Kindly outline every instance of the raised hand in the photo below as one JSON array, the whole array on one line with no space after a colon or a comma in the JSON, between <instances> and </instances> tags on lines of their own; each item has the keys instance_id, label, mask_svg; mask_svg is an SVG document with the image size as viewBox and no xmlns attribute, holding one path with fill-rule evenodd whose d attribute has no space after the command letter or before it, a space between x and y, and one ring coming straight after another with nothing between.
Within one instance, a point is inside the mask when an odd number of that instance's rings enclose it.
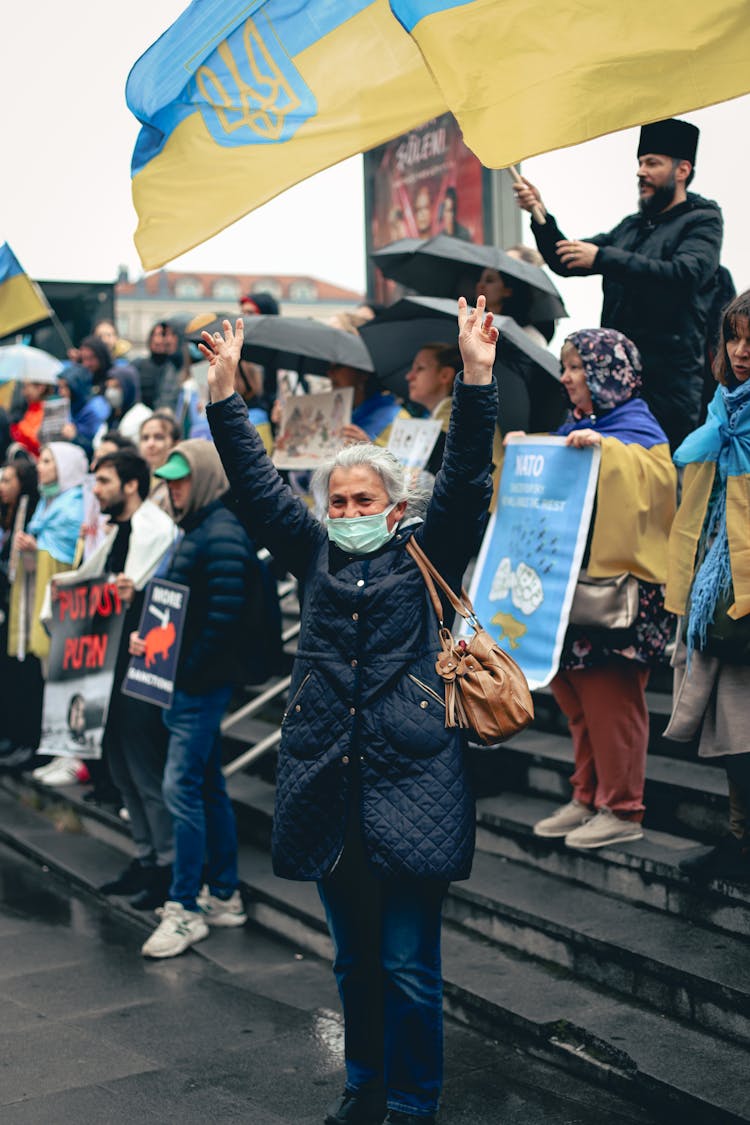
<instances>
[{"instance_id":1,"label":"raised hand","mask_svg":"<svg viewBox=\"0 0 750 1125\"><path fill-rule=\"evenodd\" d=\"M209 362L208 385L212 402L217 402L230 396L234 391L234 380L244 339L244 327L242 319L238 318L233 331L230 320L223 320L223 337L220 331L212 334L204 331L202 335L204 342L197 345Z\"/></svg>"},{"instance_id":2,"label":"raised hand","mask_svg":"<svg viewBox=\"0 0 750 1125\"><path fill-rule=\"evenodd\" d=\"M486 384L491 382L497 342L499 334L493 323L493 313L485 312L486 298L481 294L477 299L476 308L470 311L464 296L458 299L459 347L464 364L463 377L465 383Z\"/></svg>"}]
</instances>

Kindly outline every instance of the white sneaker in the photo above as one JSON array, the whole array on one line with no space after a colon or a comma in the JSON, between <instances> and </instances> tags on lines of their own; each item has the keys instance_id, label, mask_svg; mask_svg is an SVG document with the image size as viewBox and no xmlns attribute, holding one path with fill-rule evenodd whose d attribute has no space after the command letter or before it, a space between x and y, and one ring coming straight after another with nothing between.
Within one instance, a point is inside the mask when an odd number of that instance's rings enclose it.
<instances>
[{"instance_id":1,"label":"white sneaker","mask_svg":"<svg viewBox=\"0 0 750 1125\"><path fill-rule=\"evenodd\" d=\"M38 767L33 770L31 776L36 780L42 780L46 774L56 771L65 759L61 757L54 757L44 765Z\"/></svg>"},{"instance_id":2,"label":"white sneaker","mask_svg":"<svg viewBox=\"0 0 750 1125\"><path fill-rule=\"evenodd\" d=\"M156 912L162 919L159 925L142 946L142 956L153 958L165 958L177 956L185 951L193 944L207 937L209 933L209 928L201 913L186 910L180 902L167 901L163 907L159 907Z\"/></svg>"},{"instance_id":3,"label":"white sneaker","mask_svg":"<svg viewBox=\"0 0 750 1125\"><path fill-rule=\"evenodd\" d=\"M590 821L595 816L594 811L575 799L555 810L550 816L539 821L533 827L534 834L541 837L550 838L565 837L568 833Z\"/></svg>"},{"instance_id":4,"label":"white sneaker","mask_svg":"<svg viewBox=\"0 0 750 1125\"><path fill-rule=\"evenodd\" d=\"M64 786L77 783L80 779L82 764L78 758L58 758L56 762L55 769L47 771L38 780L44 785L53 787Z\"/></svg>"},{"instance_id":5,"label":"white sneaker","mask_svg":"<svg viewBox=\"0 0 750 1125\"><path fill-rule=\"evenodd\" d=\"M235 891L227 901L211 894L208 886L204 884L196 902L210 926L227 927L237 927L245 924L247 917L239 890Z\"/></svg>"},{"instance_id":6,"label":"white sneaker","mask_svg":"<svg viewBox=\"0 0 750 1125\"><path fill-rule=\"evenodd\" d=\"M595 817L566 835L565 844L572 848L591 849L618 843L635 841L644 837L641 823L619 817L606 808L598 810Z\"/></svg>"}]
</instances>

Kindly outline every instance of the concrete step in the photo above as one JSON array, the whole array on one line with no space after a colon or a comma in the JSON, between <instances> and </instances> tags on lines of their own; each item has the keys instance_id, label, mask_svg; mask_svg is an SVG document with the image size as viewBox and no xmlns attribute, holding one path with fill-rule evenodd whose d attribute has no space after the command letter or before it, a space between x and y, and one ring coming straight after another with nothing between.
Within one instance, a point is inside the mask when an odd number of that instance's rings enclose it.
<instances>
[{"instance_id":1,"label":"concrete step","mask_svg":"<svg viewBox=\"0 0 750 1125\"><path fill-rule=\"evenodd\" d=\"M680 860L707 850L693 839L646 828L643 840L588 851L566 848L562 839L543 839L533 834L533 825L553 811L557 803L544 798L508 792L499 796L480 799L477 804L477 846L480 850L615 897L650 907L707 926L734 934L750 936L750 886L716 879L704 885L694 883L679 870Z\"/></svg>"},{"instance_id":2,"label":"concrete step","mask_svg":"<svg viewBox=\"0 0 750 1125\"><path fill-rule=\"evenodd\" d=\"M745 939L694 925L684 919L603 895L586 887L569 885L558 878L484 853L477 853L470 881L453 885L446 903L445 917L466 931L477 933L503 947L560 966L582 980L628 996L664 1014L670 1014L701 1029L746 1043L750 1040L750 970Z\"/></svg>"},{"instance_id":3,"label":"concrete step","mask_svg":"<svg viewBox=\"0 0 750 1125\"><path fill-rule=\"evenodd\" d=\"M665 1120L675 1119L686 1125L747 1125L750 1120L750 1091L740 1079L747 1065L747 1050L666 1015L656 1015L632 999L580 981L567 971L503 948L446 922L444 937L445 1007L451 1016L489 1035L509 1039L542 1058L660 1112ZM4 785L0 791L0 839L90 890L118 868L124 854L83 831L59 831L44 812L20 805L17 794ZM331 958L322 907L314 886L275 879L266 853L250 844L241 845L240 866L251 919L301 948ZM231 934L215 934L210 942L196 946L193 953L226 967L249 954ZM126 913L146 931L154 920L135 913L119 900L108 899L111 909ZM99 809L85 812L86 823L116 820ZM50 803L73 811L72 794L53 796Z\"/></svg>"},{"instance_id":4,"label":"concrete step","mask_svg":"<svg viewBox=\"0 0 750 1125\"><path fill-rule=\"evenodd\" d=\"M646 809L645 825L676 835L684 834L709 843L726 834L728 823L727 785L724 770L697 759L689 761L649 754L647 759L645 799ZM488 750L472 748L470 754L480 794L490 795L509 790L556 799L559 805L571 799L569 779L573 771L573 750L570 738L531 728L502 745Z\"/></svg>"}]
</instances>

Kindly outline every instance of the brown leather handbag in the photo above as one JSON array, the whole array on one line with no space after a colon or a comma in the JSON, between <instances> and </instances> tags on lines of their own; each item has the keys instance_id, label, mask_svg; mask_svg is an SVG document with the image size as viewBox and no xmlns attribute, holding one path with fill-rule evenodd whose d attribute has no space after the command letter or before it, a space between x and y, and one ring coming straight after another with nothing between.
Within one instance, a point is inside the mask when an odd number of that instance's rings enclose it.
<instances>
[{"instance_id":1,"label":"brown leather handbag","mask_svg":"<svg viewBox=\"0 0 750 1125\"><path fill-rule=\"evenodd\" d=\"M496 743L506 740L525 728L534 718L533 702L525 676L513 659L504 652L478 621L467 593L462 587L460 601L417 543L410 537L406 549L420 570L437 616L441 649L436 661L436 671L445 683L445 727L461 727L470 730L482 743ZM442 603L435 587L436 582L442 589L455 612L465 619L475 632L470 639L456 639L444 624Z\"/></svg>"}]
</instances>

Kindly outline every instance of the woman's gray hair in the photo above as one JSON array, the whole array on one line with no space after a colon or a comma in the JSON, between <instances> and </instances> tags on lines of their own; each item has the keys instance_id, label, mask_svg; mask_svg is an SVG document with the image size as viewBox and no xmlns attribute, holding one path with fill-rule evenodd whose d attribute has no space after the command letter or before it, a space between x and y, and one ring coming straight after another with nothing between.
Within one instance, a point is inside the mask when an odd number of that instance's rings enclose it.
<instances>
[{"instance_id":1,"label":"woman's gray hair","mask_svg":"<svg viewBox=\"0 0 750 1125\"><path fill-rule=\"evenodd\" d=\"M360 442L342 448L334 457L323 463L315 470L311 483L315 512L319 519L324 520L328 511L330 478L335 469L350 469L363 466L375 471L380 477L390 502L397 504L405 500L407 504L404 518L424 517L432 490L421 486L409 487L405 467L388 449L364 442ZM424 479L425 474L420 474L420 479Z\"/></svg>"}]
</instances>

